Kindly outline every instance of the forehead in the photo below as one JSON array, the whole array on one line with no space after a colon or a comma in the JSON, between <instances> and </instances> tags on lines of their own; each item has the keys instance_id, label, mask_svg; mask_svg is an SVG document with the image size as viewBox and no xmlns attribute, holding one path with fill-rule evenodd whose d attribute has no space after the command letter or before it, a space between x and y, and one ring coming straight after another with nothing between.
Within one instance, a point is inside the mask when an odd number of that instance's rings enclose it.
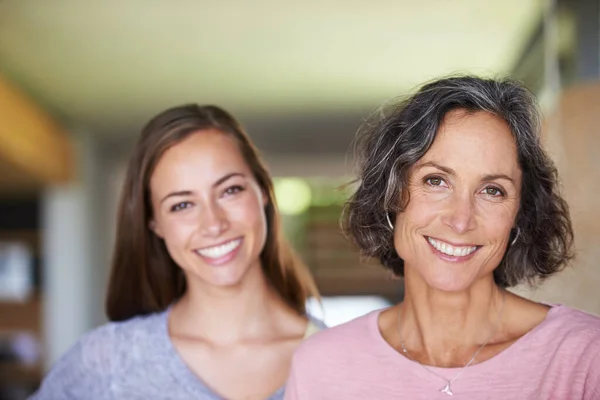
<instances>
[{"instance_id":1,"label":"forehead","mask_svg":"<svg viewBox=\"0 0 600 400\"><path fill-rule=\"evenodd\" d=\"M227 173L236 172L249 174L249 168L243 157L238 144L230 135L217 130L212 129L194 132L185 139L166 150L159 160L153 172L151 179L151 186L160 183L171 183L175 184L186 183L212 183Z\"/></svg>"},{"instance_id":2,"label":"forehead","mask_svg":"<svg viewBox=\"0 0 600 400\"><path fill-rule=\"evenodd\" d=\"M519 169L516 141L508 125L502 118L484 111L480 111L472 113L461 110L456 110L448 113L444 118L432 146L417 164L430 161L440 162L451 168L483 169L485 173L513 173Z\"/></svg>"}]
</instances>

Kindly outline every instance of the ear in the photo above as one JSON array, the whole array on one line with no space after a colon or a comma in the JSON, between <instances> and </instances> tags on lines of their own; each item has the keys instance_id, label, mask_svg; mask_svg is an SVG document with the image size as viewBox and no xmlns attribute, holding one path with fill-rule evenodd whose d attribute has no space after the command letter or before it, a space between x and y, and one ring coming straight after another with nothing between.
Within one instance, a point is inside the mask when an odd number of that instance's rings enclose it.
<instances>
[{"instance_id":1,"label":"ear","mask_svg":"<svg viewBox=\"0 0 600 400\"><path fill-rule=\"evenodd\" d=\"M162 229L161 229L159 223L158 225L154 219L152 219L149 223L148 225L149 229L155 233L159 238L163 239Z\"/></svg>"}]
</instances>

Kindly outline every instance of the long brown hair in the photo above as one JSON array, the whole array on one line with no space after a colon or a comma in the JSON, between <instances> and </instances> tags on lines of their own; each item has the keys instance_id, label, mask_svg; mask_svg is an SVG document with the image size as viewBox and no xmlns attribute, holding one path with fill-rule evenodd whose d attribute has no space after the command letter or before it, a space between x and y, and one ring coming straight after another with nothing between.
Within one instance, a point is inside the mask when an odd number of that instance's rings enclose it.
<instances>
[{"instance_id":1,"label":"long brown hair","mask_svg":"<svg viewBox=\"0 0 600 400\"><path fill-rule=\"evenodd\" d=\"M143 129L133 155L129 163L119 206L116 238L106 303L106 314L111 321L122 321L132 317L162 311L183 295L186 289L185 277L181 269L170 256L163 241L150 229L149 224L153 214L150 198L149 182L155 167L165 151L195 132L210 129L216 129L232 137L237 143L244 158L261 188L269 198L265 210L267 225L267 239L260 256L263 271L268 281L284 301L300 314L304 314L306 301L309 295L318 296L318 292L311 274L284 239L281 231L280 220L276 205L272 180L257 151L242 127L227 111L215 106L201 106L190 104L168 109L151 119Z\"/></svg>"}]
</instances>

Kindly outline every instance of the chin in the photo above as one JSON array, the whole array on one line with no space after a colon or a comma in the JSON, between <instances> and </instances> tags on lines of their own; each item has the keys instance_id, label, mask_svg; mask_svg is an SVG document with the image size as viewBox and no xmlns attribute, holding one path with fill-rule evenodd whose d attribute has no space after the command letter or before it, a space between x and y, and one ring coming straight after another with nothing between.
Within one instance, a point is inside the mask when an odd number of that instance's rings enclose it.
<instances>
[{"instance_id":1,"label":"chin","mask_svg":"<svg viewBox=\"0 0 600 400\"><path fill-rule=\"evenodd\" d=\"M457 274L449 274L445 276L440 272L434 273L430 275L421 275L421 280L422 278L428 287L445 292L458 292L466 290L475 283L475 278L471 276L457 276Z\"/></svg>"},{"instance_id":2,"label":"chin","mask_svg":"<svg viewBox=\"0 0 600 400\"><path fill-rule=\"evenodd\" d=\"M245 275L247 271L219 271L222 273L214 273L202 280L208 284L215 287L229 288L239 286L242 282Z\"/></svg>"},{"instance_id":3,"label":"chin","mask_svg":"<svg viewBox=\"0 0 600 400\"><path fill-rule=\"evenodd\" d=\"M218 288L231 288L237 286L239 286L242 281L246 271L241 271L233 268L219 267L222 270L206 270L205 267L185 271L186 280L192 280L197 282L202 286L206 286Z\"/></svg>"},{"instance_id":4,"label":"chin","mask_svg":"<svg viewBox=\"0 0 600 400\"><path fill-rule=\"evenodd\" d=\"M255 273L256 271L252 266L240 268L240 266L231 265L224 267L219 267L215 270L210 271L209 275L205 274L201 278L204 282L214 287L227 288L233 288L241 286L245 283L255 280ZM258 271L260 271L259 267Z\"/></svg>"}]
</instances>

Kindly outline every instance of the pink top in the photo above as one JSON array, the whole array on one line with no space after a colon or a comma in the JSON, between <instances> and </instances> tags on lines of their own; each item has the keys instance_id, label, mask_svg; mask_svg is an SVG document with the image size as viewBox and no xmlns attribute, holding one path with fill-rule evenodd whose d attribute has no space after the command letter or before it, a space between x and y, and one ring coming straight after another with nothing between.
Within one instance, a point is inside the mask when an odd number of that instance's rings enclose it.
<instances>
[{"instance_id":1,"label":"pink top","mask_svg":"<svg viewBox=\"0 0 600 400\"><path fill-rule=\"evenodd\" d=\"M600 400L600 318L562 305L552 306L544 321L505 350L491 359L468 367L451 386L454 399L522 400L533 399ZM444 380L428 372L415 362L403 357L383 339L378 328L378 310L342 325L319 332L303 343L295 354L285 397L286 400L355 399L366 400L407 399L448 400L450 396L439 391L447 384ZM451 379L462 369L428 367L438 374Z\"/></svg>"}]
</instances>

